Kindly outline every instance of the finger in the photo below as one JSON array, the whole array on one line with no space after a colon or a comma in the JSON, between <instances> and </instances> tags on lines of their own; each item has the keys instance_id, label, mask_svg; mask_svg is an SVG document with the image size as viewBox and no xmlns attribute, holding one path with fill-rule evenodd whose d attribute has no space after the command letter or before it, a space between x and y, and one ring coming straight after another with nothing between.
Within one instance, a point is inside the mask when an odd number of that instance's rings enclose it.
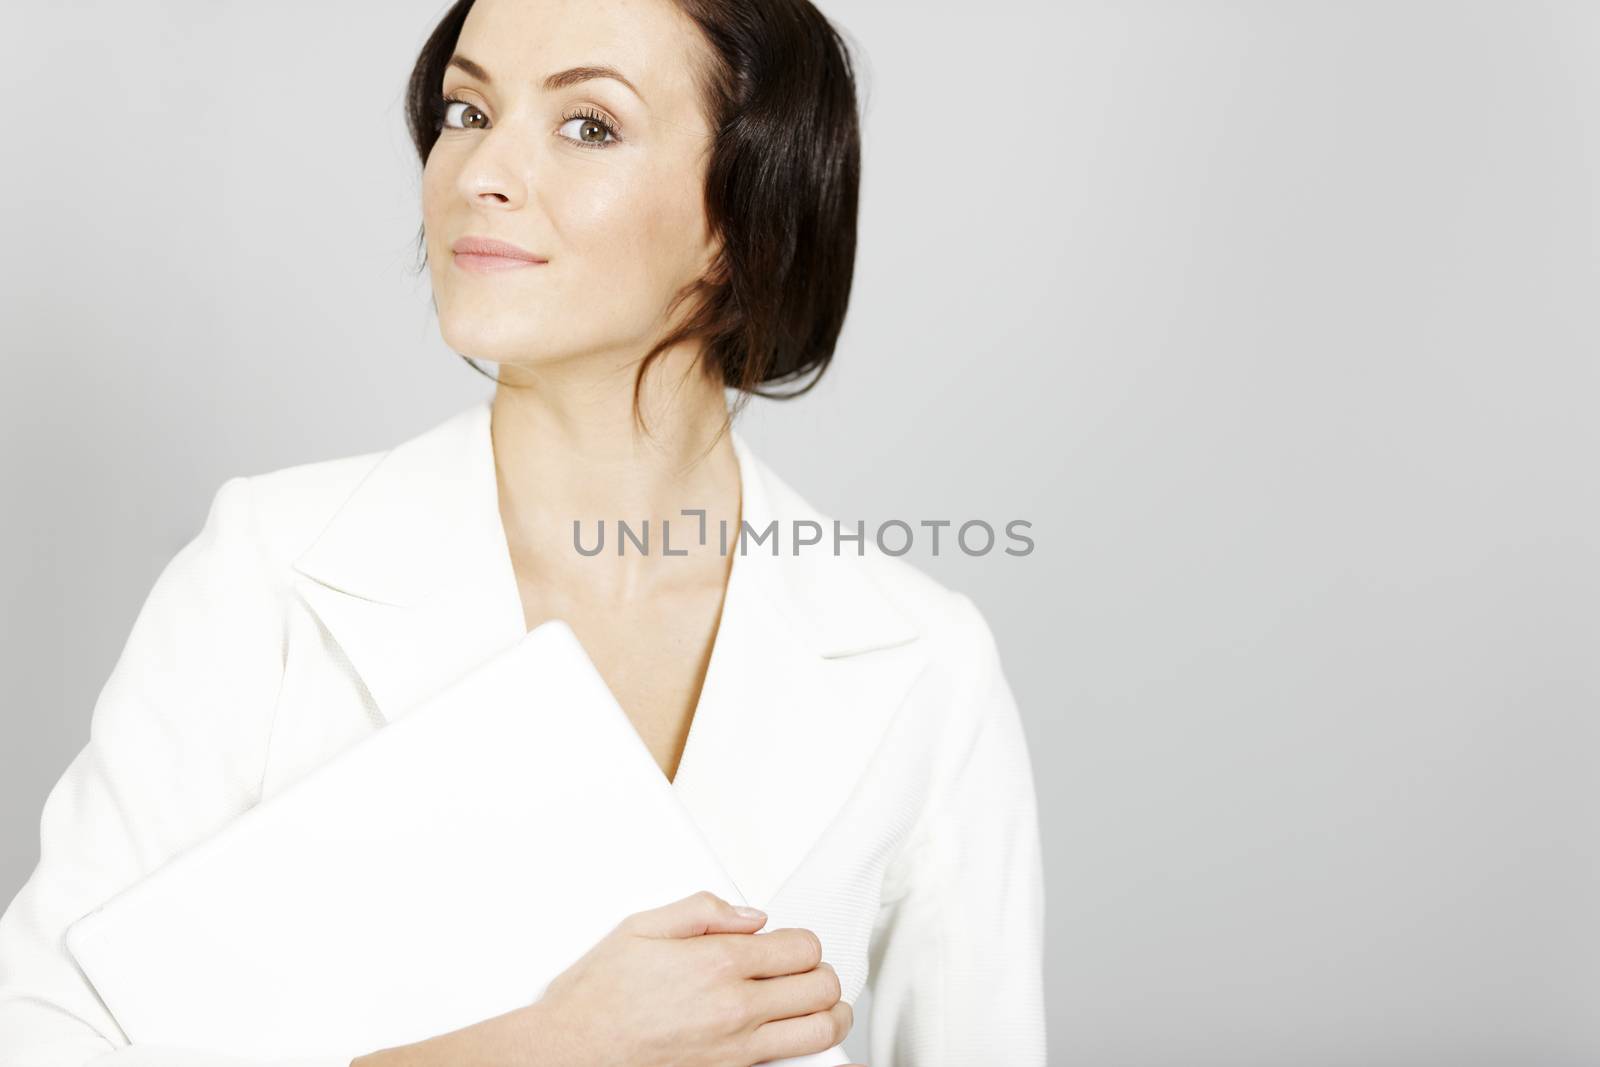
<instances>
[{"instance_id":1,"label":"finger","mask_svg":"<svg viewBox=\"0 0 1600 1067\"><path fill-rule=\"evenodd\" d=\"M755 908L743 913L734 905L709 891L702 891L660 907L635 913L625 918L618 927L642 936L686 938L711 933L753 933L767 922L767 916Z\"/></svg>"},{"instance_id":2,"label":"finger","mask_svg":"<svg viewBox=\"0 0 1600 1067\"><path fill-rule=\"evenodd\" d=\"M754 1016L762 1021L799 1017L830 1009L841 1000L841 983L832 965L824 961L808 972L753 981L746 986L748 1005Z\"/></svg>"},{"instance_id":3,"label":"finger","mask_svg":"<svg viewBox=\"0 0 1600 1067\"><path fill-rule=\"evenodd\" d=\"M736 937L730 946L741 963L738 972L749 978L758 979L806 973L821 963L823 950L820 940L814 932L803 928L780 928L760 933L753 937Z\"/></svg>"},{"instance_id":4,"label":"finger","mask_svg":"<svg viewBox=\"0 0 1600 1067\"><path fill-rule=\"evenodd\" d=\"M805 1055L826 1051L841 1043L849 1033L853 1022L853 1012L848 1002L840 1001L827 1011L800 1017L771 1021L756 1028L752 1035L753 1048L760 1061Z\"/></svg>"}]
</instances>

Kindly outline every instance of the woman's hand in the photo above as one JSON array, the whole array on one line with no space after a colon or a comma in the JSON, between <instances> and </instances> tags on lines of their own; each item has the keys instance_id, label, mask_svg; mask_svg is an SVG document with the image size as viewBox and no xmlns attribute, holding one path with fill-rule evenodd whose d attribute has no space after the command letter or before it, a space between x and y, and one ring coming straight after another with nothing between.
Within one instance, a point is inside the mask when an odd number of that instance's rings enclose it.
<instances>
[{"instance_id":1,"label":"woman's hand","mask_svg":"<svg viewBox=\"0 0 1600 1067\"><path fill-rule=\"evenodd\" d=\"M751 937L767 920L760 912L746 917L713 893L700 892L678 901L628 916L568 969L554 979L538 1002L429 1041L356 1059L351 1067L378 1067L468 1062L503 1067L750 1067L761 1062L826 1051L843 1041L854 1019L832 966L821 960L821 941L808 929L786 928Z\"/></svg>"},{"instance_id":2,"label":"woman's hand","mask_svg":"<svg viewBox=\"0 0 1600 1067\"><path fill-rule=\"evenodd\" d=\"M851 1005L840 1000L840 984L832 966L821 960L821 941L808 929L781 929L750 937L767 921L765 915L742 916L731 904L706 891L667 905L631 915L551 984L535 1008L555 1040L539 1049L543 1058L529 1062L574 1067L605 1064L620 1067L746 1067L763 1061L824 1051L839 1043L852 1027Z\"/></svg>"}]
</instances>

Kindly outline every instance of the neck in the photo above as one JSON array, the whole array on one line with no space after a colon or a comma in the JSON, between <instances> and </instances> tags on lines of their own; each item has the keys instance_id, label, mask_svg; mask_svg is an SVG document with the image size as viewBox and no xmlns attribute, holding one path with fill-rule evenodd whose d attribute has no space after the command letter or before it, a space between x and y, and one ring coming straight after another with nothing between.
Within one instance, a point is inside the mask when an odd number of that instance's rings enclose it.
<instances>
[{"instance_id":1,"label":"neck","mask_svg":"<svg viewBox=\"0 0 1600 1067\"><path fill-rule=\"evenodd\" d=\"M574 359L546 366L502 365L492 405L492 434L503 519L510 549L521 570L554 581L577 582L597 596L621 601L663 585L694 584L725 572L714 532L720 519L736 530L740 515L739 467L726 429L727 409L722 386L698 370L698 349L674 348L655 360L640 386L640 412L649 431L639 429L633 411L634 363L600 368L597 360ZM625 555L617 555L618 522L625 522L639 535L648 519L650 552L641 555L630 541ZM577 553L573 541L573 521L581 523L583 543L592 548L598 523L605 528L605 551L590 558ZM698 545L699 519L681 514L685 508L706 510L707 545ZM662 555L663 520L671 522L672 557Z\"/></svg>"}]
</instances>

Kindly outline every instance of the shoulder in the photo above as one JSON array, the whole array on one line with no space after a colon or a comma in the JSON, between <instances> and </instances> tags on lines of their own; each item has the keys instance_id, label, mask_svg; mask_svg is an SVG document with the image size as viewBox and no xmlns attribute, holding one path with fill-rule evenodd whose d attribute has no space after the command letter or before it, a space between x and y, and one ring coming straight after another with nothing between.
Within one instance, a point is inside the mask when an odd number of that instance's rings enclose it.
<instances>
[{"instance_id":1,"label":"shoulder","mask_svg":"<svg viewBox=\"0 0 1600 1067\"><path fill-rule=\"evenodd\" d=\"M453 514L464 506L477 506L485 472L493 473L489 436L490 403L485 398L455 410L413 434L374 450L339 455L236 477L239 485L220 495L218 503L240 512L249 512L260 547L278 566L289 567L326 532L351 499L371 488L373 501L386 509L385 517L401 524L426 517L438 510Z\"/></svg>"},{"instance_id":2,"label":"shoulder","mask_svg":"<svg viewBox=\"0 0 1600 1067\"><path fill-rule=\"evenodd\" d=\"M873 527L864 523L859 555L854 544L835 552L833 542L835 517L821 511L757 456L756 463L773 511L787 522L814 522L822 529L824 543L813 547L826 562L825 568L803 571L808 579L831 570L832 589L864 587L872 591L871 602L884 604L916 634L934 673L949 683L954 675L972 675L998 670L998 649L987 616L971 596L951 586L906 557L885 552L877 545ZM841 529L854 533L856 520L839 520ZM853 595L847 601L854 610L868 601Z\"/></svg>"},{"instance_id":3,"label":"shoulder","mask_svg":"<svg viewBox=\"0 0 1600 1067\"><path fill-rule=\"evenodd\" d=\"M922 784L911 790L924 798L928 811L946 803L963 780L989 786L1001 779L1019 780L1030 765L1019 709L989 619L974 598L941 580L909 558L882 551L868 528L857 552L854 542L844 552L833 552L834 518L818 509L765 466L757 466L772 512L786 519L817 523L830 541L815 558L821 565L800 566L801 556L787 555L788 567L808 581L798 598L823 617L828 628L883 637L883 642L860 641L864 654L841 659L856 677L878 671L906 680L897 695L885 750L904 766L915 765L914 775ZM855 519L839 525L854 531ZM964 774L969 767L978 767L976 776ZM857 616L873 620L864 624L854 621Z\"/></svg>"},{"instance_id":4,"label":"shoulder","mask_svg":"<svg viewBox=\"0 0 1600 1067\"><path fill-rule=\"evenodd\" d=\"M921 688L943 712L943 728L950 744L962 750L997 716L1016 715L1014 696L1006 676L998 643L986 614L972 597L947 585L905 559L870 552L860 560L884 594L902 612L917 619L925 666Z\"/></svg>"},{"instance_id":5,"label":"shoulder","mask_svg":"<svg viewBox=\"0 0 1600 1067\"><path fill-rule=\"evenodd\" d=\"M903 557L887 555L871 546L856 561L864 575L899 613L914 621L934 672L953 694L959 693L983 675L1000 671L999 650L989 619L974 597L953 587Z\"/></svg>"},{"instance_id":6,"label":"shoulder","mask_svg":"<svg viewBox=\"0 0 1600 1067\"><path fill-rule=\"evenodd\" d=\"M859 560L863 570L879 590L900 610L921 622L924 635L942 646L984 651L993 644L993 637L986 617L973 598L938 579L920 566L900 557L888 555L869 545Z\"/></svg>"},{"instance_id":7,"label":"shoulder","mask_svg":"<svg viewBox=\"0 0 1600 1067\"><path fill-rule=\"evenodd\" d=\"M276 645L281 641L280 627L289 565L330 519L340 504L384 453L377 452L228 477L213 491L202 524L165 564L146 597L135 624L135 640L144 631L182 633L184 646L240 651Z\"/></svg>"},{"instance_id":8,"label":"shoulder","mask_svg":"<svg viewBox=\"0 0 1600 1067\"><path fill-rule=\"evenodd\" d=\"M340 456L231 477L216 490L205 526L214 536L231 540L249 539L268 563L286 568L317 536L345 502L389 450Z\"/></svg>"}]
</instances>

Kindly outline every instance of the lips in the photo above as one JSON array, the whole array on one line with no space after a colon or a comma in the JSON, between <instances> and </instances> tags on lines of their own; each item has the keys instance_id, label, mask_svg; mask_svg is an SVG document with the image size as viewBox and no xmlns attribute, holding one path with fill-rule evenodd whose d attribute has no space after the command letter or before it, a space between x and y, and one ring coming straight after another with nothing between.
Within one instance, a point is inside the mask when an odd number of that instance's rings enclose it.
<instances>
[{"instance_id":1,"label":"lips","mask_svg":"<svg viewBox=\"0 0 1600 1067\"><path fill-rule=\"evenodd\" d=\"M514 244L496 239L476 236L469 236L457 240L452 246L452 251L459 256L484 257L496 257L504 259L533 263L547 262L544 258Z\"/></svg>"}]
</instances>

